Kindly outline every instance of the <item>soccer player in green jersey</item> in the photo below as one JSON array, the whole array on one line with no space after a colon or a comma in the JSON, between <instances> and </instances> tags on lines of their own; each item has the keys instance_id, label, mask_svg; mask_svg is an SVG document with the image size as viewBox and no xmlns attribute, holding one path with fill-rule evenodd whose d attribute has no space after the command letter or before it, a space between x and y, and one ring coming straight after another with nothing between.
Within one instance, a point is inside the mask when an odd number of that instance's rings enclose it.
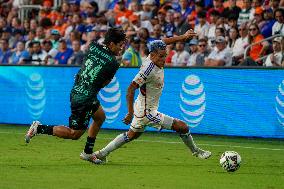
<instances>
[{"instance_id":1,"label":"soccer player in green jersey","mask_svg":"<svg viewBox=\"0 0 284 189\"><path fill-rule=\"evenodd\" d=\"M123 30L115 28L110 28L105 36L104 44L103 45L93 42L90 46L88 51L85 57L83 65L76 76L75 83L70 94L71 110L71 115L69 118L69 127L63 126L51 126L43 125L38 121L34 121L27 132L25 138L26 143L29 143L31 138L38 134L46 134L56 136L61 138L77 140L82 136L87 129L91 117L93 121L88 130L88 135L84 151L80 154L80 158L97 164L102 163L99 159L98 160L93 152L94 144L98 133L106 117L101 105L97 98L97 95L101 88L102 88L109 84L117 71L120 65L116 60L115 56L119 55L125 46L126 36Z\"/></svg>"}]
</instances>

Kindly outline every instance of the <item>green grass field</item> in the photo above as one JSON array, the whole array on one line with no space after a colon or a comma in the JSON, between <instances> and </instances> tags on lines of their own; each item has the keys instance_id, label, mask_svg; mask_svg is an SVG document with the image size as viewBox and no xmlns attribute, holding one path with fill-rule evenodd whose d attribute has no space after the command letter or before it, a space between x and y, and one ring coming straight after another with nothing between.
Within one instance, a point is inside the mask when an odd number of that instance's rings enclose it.
<instances>
[{"instance_id":1,"label":"green grass field","mask_svg":"<svg viewBox=\"0 0 284 189\"><path fill-rule=\"evenodd\" d=\"M0 148L1 152L0 159L0 189L98 189L102 188L117 189L175 189L284 189L284 140L234 138L229 137L193 135L197 144L202 148L212 151L213 155L209 160L200 160L190 154L177 135L172 133L145 133L138 140L124 146L109 156L107 165L95 165L79 159L79 155L85 144L86 134L78 141L66 140L43 135L34 137L29 145L24 144L24 135L27 127L21 126L2 126L0 128ZM226 173L219 165L219 157L225 150L235 150L242 156L242 164L239 170L233 173ZM95 148L100 148L107 144L111 139L122 131L116 131L102 130L98 136Z\"/></svg>"}]
</instances>

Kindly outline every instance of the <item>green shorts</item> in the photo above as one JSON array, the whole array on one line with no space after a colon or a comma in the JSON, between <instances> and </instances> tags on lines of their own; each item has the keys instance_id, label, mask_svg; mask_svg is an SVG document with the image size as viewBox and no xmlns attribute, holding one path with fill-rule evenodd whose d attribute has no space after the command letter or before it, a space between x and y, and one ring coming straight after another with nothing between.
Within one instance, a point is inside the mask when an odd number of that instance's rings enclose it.
<instances>
[{"instance_id":1,"label":"green shorts","mask_svg":"<svg viewBox=\"0 0 284 189\"><path fill-rule=\"evenodd\" d=\"M90 100L91 99L86 99L84 95L71 93L70 97L71 107L71 115L69 118L69 126L71 129L78 130L86 130L88 127L90 119L93 113L97 111L100 105L100 103L96 96Z\"/></svg>"}]
</instances>

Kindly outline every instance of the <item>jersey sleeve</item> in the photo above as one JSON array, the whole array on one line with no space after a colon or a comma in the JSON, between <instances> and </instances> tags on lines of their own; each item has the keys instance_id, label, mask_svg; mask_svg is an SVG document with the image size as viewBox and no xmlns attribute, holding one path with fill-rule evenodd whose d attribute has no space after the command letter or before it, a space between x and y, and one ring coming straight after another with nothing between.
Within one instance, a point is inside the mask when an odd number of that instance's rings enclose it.
<instances>
[{"instance_id":1,"label":"jersey sleeve","mask_svg":"<svg viewBox=\"0 0 284 189\"><path fill-rule=\"evenodd\" d=\"M133 80L133 81L139 85L139 87L140 87L148 81L152 74L151 74L155 66L153 63L151 63L144 66L143 64L140 69L140 70Z\"/></svg>"}]
</instances>

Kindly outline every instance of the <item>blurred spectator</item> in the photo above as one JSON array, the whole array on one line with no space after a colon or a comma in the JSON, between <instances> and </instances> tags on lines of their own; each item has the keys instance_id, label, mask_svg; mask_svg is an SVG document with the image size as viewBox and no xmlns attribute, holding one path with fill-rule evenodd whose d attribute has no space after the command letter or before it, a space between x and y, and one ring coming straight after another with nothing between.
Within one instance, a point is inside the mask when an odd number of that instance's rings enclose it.
<instances>
[{"instance_id":1,"label":"blurred spectator","mask_svg":"<svg viewBox=\"0 0 284 189\"><path fill-rule=\"evenodd\" d=\"M129 5L129 10L133 12L134 15L140 16L141 14L141 10L140 5L138 1L131 1Z\"/></svg>"},{"instance_id":2,"label":"blurred spectator","mask_svg":"<svg viewBox=\"0 0 284 189\"><path fill-rule=\"evenodd\" d=\"M25 50L25 44L21 41L19 41L16 46L16 50L12 53L12 55L9 61L10 64L24 64L24 59L28 59L29 58L29 54L28 51Z\"/></svg>"},{"instance_id":3,"label":"blurred spectator","mask_svg":"<svg viewBox=\"0 0 284 189\"><path fill-rule=\"evenodd\" d=\"M213 50L205 60L205 66L231 66L232 64L232 59L230 50L226 48L226 41L224 37L222 36L218 36L216 39L216 46L217 48Z\"/></svg>"},{"instance_id":4,"label":"blurred spectator","mask_svg":"<svg viewBox=\"0 0 284 189\"><path fill-rule=\"evenodd\" d=\"M181 13L179 12L175 12L174 15L174 24L176 28L175 33L177 35L181 35L183 34L191 28L192 27L188 24L187 19L185 19L183 18Z\"/></svg>"},{"instance_id":5,"label":"blurred spectator","mask_svg":"<svg viewBox=\"0 0 284 189\"><path fill-rule=\"evenodd\" d=\"M72 55L73 54L73 50L71 48L67 48L67 45L65 39L64 40L63 38L59 40L59 45L58 52L55 57L54 60L55 58L55 63L56 65L61 64L66 65L69 59Z\"/></svg>"},{"instance_id":6,"label":"blurred spectator","mask_svg":"<svg viewBox=\"0 0 284 189\"><path fill-rule=\"evenodd\" d=\"M95 0L95 1L98 5L99 12L100 12L104 11L108 9L108 5L110 4L112 0Z\"/></svg>"},{"instance_id":7,"label":"blurred spectator","mask_svg":"<svg viewBox=\"0 0 284 189\"><path fill-rule=\"evenodd\" d=\"M213 0L213 7L208 10L207 15L206 17L208 22L209 22L210 18L211 12L214 11L214 10L219 12L220 14L221 15L224 11L223 0Z\"/></svg>"},{"instance_id":8,"label":"blurred spectator","mask_svg":"<svg viewBox=\"0 0 284 189\"><path fill-rule=\"evenodd\" d=\"M125 1L123 0L119 0L117 1L117 5L114 9L115 17L115 23L118 27L119 26L127 19L132 15L132 11L131 11L126 8Z\"/></svg>"},{"instance_id":9,"label":"blurred spectator","mask_svg":"<svg viewBox=\"0 0 284 189\"><path fill-rule=\"evenodd\" d=\"M180 13L181 13L181 18L183 21L187 20L188 14L189 16L194 9L194 1L190 0L180 0L179 2L179 6L177 10L176 11Z\"/></svg>"},{"instance_id":10,"label":"blurred spectator","mask_svg":"<svg viewBox=\"0 0 284 189\"><path fill-rule=\"evenodd\" d=\"M28 33L27 37L26 38L25 49L27 49L30 43L31 42L35 39L36 33L36 31L34 30L30 30Z\"/></svg>"},{"instance_id":11,"label":"blurred spectator","mask_svg":"<svg viewBox=\"0 0 284 189\"><path fill-rule=\"evenodd\" d=\"M261 32L263 26L265 23L264 18L263 9L261 7L257 7L256 9L255 7L254 16L254 20L253 18L252 23L254 23L258 24L258 26Z\"/></svg>"},{"instance_id":12,"label":"blurred spectator","mask_svg":"<svg viewBox=\"0 0 284 189\"><path fill-rule=\"evenodd\" d=\"M31 64L37 65L44 64L46 63L44 61L47 55L47 53L46 52L42 50L41 45L39 41L34 41L30 44L32 44L32 50L33 48L31 57L32 59Z\"/></svg>"},{"instance_id":13,"label":"blurred spectator","mask_svg":"<svg viewBox=\"0 0 284 189\"><path fill-rule=\"evenodd\" d=\"M42 48L43 50L47 55L44 60L44 63L48 65L50 65L54 64L55 61L54 60L55 57L58 52L58 50L54 48L52 48L52 42L49 40L44 40L42 43Z\"/></svg>"},{"instance_id":14,"label":"blurred spectator","mask_svg":"<svg viewBox=\"0 0 284 189\"><path fill-rule=\"evenodd\" d=\"M10 40L12 45L11 46L12 49L16 48L18 42L23 42L24 40L24 38L22 34L22 30L17 29L16 28L12 34L11 40Z\"/></svg>"},{"instance_id":15,"label":"blurred spectator","mask_svg":"<svg viewBox=\"0 0 284 189\"><path fill-rule=\"evenodd\" d=\"M263 26L261 30L261 34L266 38L270 37L272 34L272 28L275 22L273 15L273 12L271 8L264 10L264 22Z\"/></svg>"},{"instance_id":16,"label":"blurred spectator","mask_svg":"<svg viewBox=\"0 0 284 189\"><path fill-rule=\"evenodd\" d=\"M236 41L239 37L239 33L238 28L231 28L229 31L229 36L228 43L227 47L231 50L233 50L233 48L235 45Z\"/></svg>"},{"instance_id":17,"label":"blurred spectator","mask_svg":"<svg viewBox=\"0 0 284 189\"><path fill-rule=\"evenodd\" d=\"M99 37L100 37L98 41L99 44L103 44L104 40L105 40L105 36L108 29L108 26L106 25L102 25L101 27L100 25L100 30Z\"/></svg>"},{"instance_id":18,"label":"blurred spectator","mask_svg":"<svg viewBox=\"0 0 284 189\"><path fill-rule=\"evenodd\" d=\"M284 9L280 8L278 10L277 8L274 12L274 17L276 21L273 26L272 29L272 35L279 34L280 34L284 35Z\"/></svg>"},{"instance_id":19,"label":"blurred spectator","mask_svg":"<svg viewBox=\"0 0 284 189\"><path fill-rule=\"evenodd\" d=\"M0 64L8 64L9 62L10 56L11 58L12 53L9 47L8 40L6 39L2 39L4 38L0 39Z\"/></svg>"},{"instance_id":20,"label":"blurred spectator","mask_svg":"<svg viewBox=\"0 0 284 189\"><path fill-rule=\"evenodd\" d=\"M238 26L237 22L238 24L238 19L237 15L229 15L228 18L228 23L229 29L232 28L237 28Z\"/></svg>"},{"instance_id":21,"label":"blurred spectator","mask_svg":"<svg viewBox=\"0 0 284 189\"><path fill-rule=\"evenodd\" d=\"M33 19L31 19L30 22L30 30L32 30L36 31L37 27L38 27L38 23L37 20Z\"/></svg>"},{"instance_id":22,"label":"blurred spectator","mask_svg":"<svg viewBox=\"0 0 284 189\"><path fill-rule=\"evenodd\" d=\"M99 8L97 2L93 1L89 1L91 2L86 3L86 15L84 15L84 18L86 18L90 16L96 16L99 10ZM77 1L81 2L79 0ZM78 4L79 6L79 3Z\"/></svg>"},{"instance_id":23,"label":"blurred spectator","mask_svg":"<svg viewBox=\"0 0 284 189\"><path fill-rule=\"evenodd\" d=\"M143 27L144 28L140 28L140 29L137 34L137 35L141 42L145 43L149 43L151 41L150 36L148 29Z\"/></svg>"},{"instance_id":24,"label":"blurred spectator","mask_svg":"<svg viewBox=\"0 0 284 189\"><path fill-rule=\"evenodd\" d=\"M240 37L237 39L233 47L232 52L232 65L237 65L243 61L243 60L245 49L248 45L248 31L246 23L245 23L241 25L238 30L239 30Z\"/></svg>"},{"instance_id":25,"label":"blurred spectator","mask_svg":"<svg viewBox=\"0 0 284 189\"><path fill-rule=\"evenodd\" d=\"M147 44L145 43L140 43L139 53L140 53L141 58L142 62L146 60L149 54L149 49L147 48Z\"/></svg>"},{"instance_id":26,"label":"blurred spectator","mask_svg":"<svg viewBox=\"0 0 284 189\"><path fill-rule=\"evenodd\" d=\"M252 0L251 5L251 11L250 20L253 20L255 17L256 9L261 8L262 10L261 4L262 6L262 0ZM260 14L260 10L256 11L259 12L256 14Z\"/></svg>"},{"instance_id":27,"label":"blurred spectator","mask_svg":"<svg viewBox=\"0 0 284 189\"><path fill-rule=\"evenodd\" d=\"M10 49L13 45L13 38L11 33L11 29L8 27L4 27L6 28L2 28L2 34L1 38L7 40L8 42L8 46Z\"/></svg>"},{"instance_id":28,"label":"blurred spectator","mask_svg":"<svg viewBox=\"0 0 284 189\"><path fill-rule=\"evenodd\" d=\"M204 5L202 1L196 1L195 4L195 10L192 11L190 15L188 15L187 20L189 24L189 26L190 24L193 29L197 23L198 25L198 20L197 16L199 12L203 11L205 9Z\"/></svg>"},{"instance_id":29,"label":"blurred spectator","mask_svg":"<svg viewBox=\"0 0 284 189\"><path fill-rule=\"evenodd\" d=\"M81 50L85 53L88 50L89 46L93 41L96 42L99 40L100 36L100 28L97 24L97 26L93 27L92 31L87 33L87 36L86 43L81 46Z\"/></svg>"},{"instance_id":30,"label":"blurred spectator","mask_svg":"<svg viewBox=\"0 0 284 189\"><path fill-rule=\"evenodd\" d=\"M266 61L265 60L264 66L268 67L271 66L281 66L281 64L283 60L283 51L281 47L281 46L283 42L283 38L281 37L277 37L273 39L273 52L267 56Z\"/></svg>"},{"instance_id":31,"label":"blurred spectator","mask_svg":"<svg viewBox=\"0 0 284 189\"><path fill-rule=\"evenodd\" d=\"M82 23L82 18L80 14L78 12L77 14L73 14L72 21L71 25L68 26L65 31L65 38L67 38L70 34L70 32L75 30L81 33L81 34L85 31L85 27Z\"/></svg>"},{"instance_id":32,"label":"blurred spectator","mask_svg":"<svg viewBox=\"0 0 284 189\"><path fill-rule=\"evenodd\" d=\"M215 31L217 26L217 22L220 16L220 13L217 11L215 10L211 12L210 19L210 23L208 32L207 37L209 41L209 45L210 47L213 46L212 43L212 41L214 41L216 37L215 35Z\"/></svg>"},{"instance_id":33,"label":"blurred spectator","mask_svg":"<svg viewBox=\"0 0 284 189\"><path fill-rule=\"evenodd\" d=\"M44 28L40 26L36 28L36 35L34 39L35 40L40 42L41 43L45 38Z\"/></svg>"},{"instance_id":34,"label":"blurred spectator","mask_svg":"<svg viewBox=\"0 0 284 189\"><path fill-rule=\"evenodd\" d=\"M161 27L161 28L163 32L165 28L164 27L166 23L165 17L166 15L166 11L163 9L161 9L159 10L157 15L158 23Z\"/></svg>"},{"instance_id":35,"label":"blurred spectator","mask_svg":"<svg viewBox=\"0 0 284 189\"><path fill-rule=\"evenodd\" d=\"M171 62L172 60L171 66L178 67L182 67L186 66L190 55L189 54L184 48L185 44L182 42L177 42L175 46L175 51L176 51L174 55L173 54L172 58Z\"/></svg>"},{"instance_id":36,"label":"blurred spectator","mask_svg":"<svg viewBox=\"0 0 284 189\"><path fill-rule=\"evenodd\" d=\"M81 50L81 45L79 40L74 40L72 43L73 54L72 55L68 61L68 64L71 65L81 65L83 64L84 54Z\"/></svg>"},{"instance_id":37,"label":"blurred spectator","mask_svg":"<svg viewBox=\"0 0 284 189\"><path fill-rule=\"evenodd\" d=\"M205 58L207 58L209 56L210 52L210 51L207 44L207 40L205 38L201 38L200 40L199 38L198 45L198 54L196 58L196 65L194 66L204 66Z\"/></svg>"},{"instance_id":38,"label":"blurred spectator","mask_svg":"<svg viewBox=\"0 0 284 189\"><path fill-rule=\"evenodd\" d=\"M281 4L280 0L270 0L270 3L269 4L273 11L274 12L276 12L274 11L280 7L282 7L282 9L284 5L281 5ZM283 0L282 0L283 4L284 2Z\"/></svg>"},{"instance_id":39,"label":"blurred spectator","mask_svg":"<svg viewBox=\"0 0 284 189\"><path fill-rule=\"evenodd\" d=\"M160 24L156 24L155 26L154 24L153 33L151 39L152 40L160 40L161 39L163 35L162 32L162 28Z\"/></svg>"},{"instance_id":40,"label":"blurred spectator","mask_svg":"<svg viewBox=\"0 0 284 189\"><path fill-rule=\"evenodd\" d=\"M71 34L70 35L66 41L67 45L67 48L72 48L73 44L72 46L73 41L78 40L80 41L81 37L80 33L77 31L73 31L69 33Z\"/></svg>"},{"instance_id":41,"label":"blurred spectator","mask_svg":"<svg viewBox=\"0 0 284 189\"><path fill-rule=\"evenodd\" d=\"M220 36L226 37L226 31L224 27L217 27L215 31L215 37L218 38L216 37Z\"/></svg>"},{"instance_id":42,"label":"blurred spectator","mask_svg":"<svg viewBox=\"0 0 284 189\"><path fill-rule=\"evenodd\" d=\"M239 12L238 25L239 26L244 23L249 21L251 19L250 16L252 14L251 11L252 13L251 6L251 0L243 0L243 6L240 13Z\"/></svg>"},{"instance_id":43,"label":"blurred spectator","mask_svg":"<svg viewBox=\"0 0 284 189\"><path fill-rule=\"evenodd\" d=\"M153 18L153 7L155 4L154 0L145 0L141 3L142 5L142 10L140 14L140 18L142 21L145 20L149 20Z\"/></svg>"},{"instance_id":44,"label":"blurred spectator","mask_svg":"<svg viewBox=\"0 0 284 189\"><path fill-rule=\"evenodd\" d=\"M125 29L126 37L129 39L134 36L136 36L135 28L133 26L129 26Z\"/></svg>"},{"instance_id":45,"label":"blurred spectator","mask_svg":"<svg viewBox=\"0 0 284 189\"><path fill-rule=\"evenodd\" d=\"M175 29L174 20L174 11L171 9L167 11L166 14L165 21L166 21L164 25L164 29L163 33L164 32L166 37L172 37L174 33L176 28Z\"/></svg>"},{"instance_id":46,"label":"blurred spectator","mask_svg":"<svg viewBox=\"0 0 284 189\"><path fill-rule=\"evenodd\" d=\"M147 28L147 29L151 34L153 31L153 27L150 21L148 20L141 21L137 15L131 15L129 18L130 21L132 25L135 29L135 31L139 32L138 31L142 28Z\"/></svg>"},{"instance_id":47,"label":"blurred spectator","mask_svg":"<svg viewBox=\"0 0 284 189\"><path fill-rule=\"evenodd\" d=\"M141 42L139 38L137 37L132 37L134 38L130 39L130 44L128 48L124 53L122 57L122 64L125 66L141 66L142 62L141 56L140 56L139 52L140 42Z\"/></svg>"},{"instance_id":48,"label":"blurred spectator","mask_svg":"<svg viewBox=\"0 0 284 189\"><path fill-rule=\"evenodd\" d=\"M27 35L30 30L30 24L29 19L25 19L23 23L23 29L22 27L23 31L23 34L26 35Z\"/></svg>"},{"instance_id":49,"label":"blurred spectator","mask_svg":"<svg viewBox=\"0 0 284 189\"><path fill-rule=\"evenodd\" d=\"M251 44L256 44L251 47L249 51L249 56L253 59L251 60L256 61L263 56L264 56L269 48L269 43L266 41L259 43L257 42L259 42L265 38L260 34L260 31L257 24L252 24L249 26L249 30L248 41L251 46ZM262 65L262 62L256 62L261 65Z\"/></svg>"},{"instance_id":50,"label":"blurred spectator","mask_svg":"<svg viewBox=\"0 0 284 189\"><path fill-rule=\"evenodd\" d=\"M52 31L51 29L50 35L51 33L51 38L50 36L52 44L52 48L57 49L58 49L59 44L59 40L61 36L58 30L53 29Z\"/></svg>"},{"instance_id":51,"label":"blurred spectator","mask_svg":"<svg viewBox=\"0 0 284 189\"><path fill-rule=\"evenodd\" d=\"M166 66L172 66L172 59L173 55L177 52L174 50L174 44L169 44L169 46L168 44L166 48L167 54L165 61Z\"/></svg>"},{"instance_id":52,"label":"blurred spectator","mask_svg":"<svg viewBox=\"0 0 284 189\"><path fill-rule=\"evenodd\" d=\"M234 0L228 0L229 7L226 7L224 10L223 15L229 16L234 15L236 18L237 20L239 16L240 11L241 13L241 8L237 6L236 2L238 1Z\"/></svg>"},{"instance_id":53,"label":"blurred spectator","mask_svg":"<svg viewBox=\"0 0 284 189\"><path fill-rule=\"evenodd\" d=\"M6 18L4 18L0 16L0 29L2 32L2 29L7 27L7 23L5 19Z\"/></svg>"},{"instance_id":54,"label":"blurred spectator","mask_svg":"<svg viewBox=\"0 0 284 189\"><path fill-rule=\"evenodd\" d=\"M198 22L199 22L196 26L195 24L194 30L200 38L202 38L208 35L209 27L209 25L207 21L206 20L206 12L204 11L202 11L198 13L197 18L198 16Z\"/></svg>"},{"instance_id":55,"label":"blurred spectator","mask_svg":"<svg viewBox=\"0 0 284 189\"><path fill-rule=\"evenodd\" d=\"M195 39L191 39L189 43L190 52L189 56L190 55L188 59L187 66L195 66L196 64L196 58L198 54L198 40L194 38Z\"/></svg>"}]
</instances>

